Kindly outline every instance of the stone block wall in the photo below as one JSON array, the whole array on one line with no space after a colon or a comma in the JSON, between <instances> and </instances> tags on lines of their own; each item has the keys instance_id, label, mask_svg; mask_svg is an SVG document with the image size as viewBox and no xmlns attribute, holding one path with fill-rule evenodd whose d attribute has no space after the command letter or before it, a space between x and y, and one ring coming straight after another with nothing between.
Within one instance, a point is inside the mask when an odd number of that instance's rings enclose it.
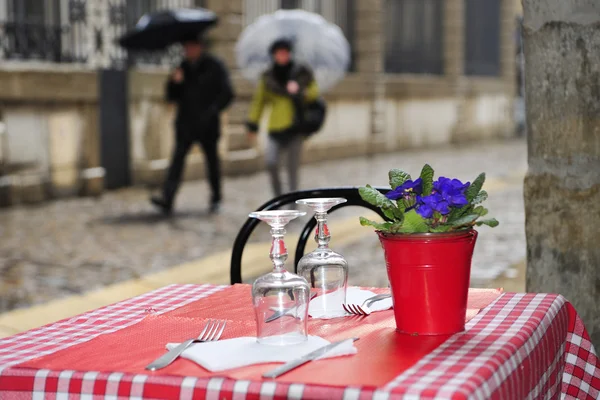
<instances>
[{"instance_id":1,"label":"stone block wall","mask_svg":"<svg viewBox=\"0 0 600 400\"><path fill-rule=\"evenodd\" d=\"M96 195L102 192L102 173L100 164L97 116L97 78L95 72L79 68L69 68L39 69L13 65L0 70L0 115L3 126L3 156L5 168L0 186L0 207L17 203L37 203L51 198L81 194Z\"/></svg>"}]
</instances>

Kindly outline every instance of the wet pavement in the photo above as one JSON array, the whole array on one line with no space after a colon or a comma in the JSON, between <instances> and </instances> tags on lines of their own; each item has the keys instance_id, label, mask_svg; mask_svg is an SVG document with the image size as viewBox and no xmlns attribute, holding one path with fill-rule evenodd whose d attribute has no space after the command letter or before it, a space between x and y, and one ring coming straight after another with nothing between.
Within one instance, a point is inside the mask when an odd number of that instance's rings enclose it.
<instances>
[{"instance_id":1,"label":"wet pavement","mask_svg":"<svg viewBox=\"0 0 600 400\"><path fill-rule=\"evenodd\" d=\"M212 216L206 213L209 197L205 181L185 183L178 199L176 213L170 218L161 217L148 202L148 192L141 187L108 192L100 199L78 198L57 201L34 207L19 207L0 210L0 312L44 302L142 276L231 248L233 241L247 214L270 198L270 190L266 174L260 173L249 176L226 178L224 186L225 201L220 215ZM526 165L526 145L523 139L466 146L446 146L437 149L417 150L308 165L302 168L301 188L365 185L386 185L388 168L402 168L416 175L426 161L445 175L471 180L484 170L488 175L490 197L487 202L490 213L502 223L496 229L481 227L473 265L473 284L482 286L513 264L525 258L524 218L522 192L522 180ZM387 286L383 256L375 235L368 232L359 242L336 249L347 257L351 266L351 284ZM355 217L361 213L359 209L348 209L331 216L332 220ZM269 237L266 228L261 227L252 240L265 241ZM229 265L214 265L227 274Z\"/></svg>"}]
</instances>

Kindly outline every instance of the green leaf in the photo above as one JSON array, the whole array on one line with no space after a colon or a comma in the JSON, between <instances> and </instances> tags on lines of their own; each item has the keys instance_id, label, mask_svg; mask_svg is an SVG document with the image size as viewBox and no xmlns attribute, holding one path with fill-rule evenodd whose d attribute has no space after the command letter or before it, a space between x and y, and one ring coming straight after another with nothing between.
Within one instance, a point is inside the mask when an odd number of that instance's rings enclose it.
<instances>
[{"instance_id":1,"label":"green leaf","mask_svg":"<svg viewBox=\"0 0 600 400\"><path fill-rule=\"evenodd\" d=\"M475 205L480 204L486 200L487 200L488 196L488 194L485 190L481 190L476 196L471 203L471 204Z\"/></svg>"},{"instance_id":2,"label":"green leaf","mask_svg":"<svg viewBox=\"0 0 600 400\"><path fill-rule=\"evenodd\" d=\"M386 217L390 220L402 222L403 218L403 214L402 213L396 206L392 206L391 208L386 208L382 207L382 211Z\"/></svg>"},{"instance_id":3,"label":"green leaf","mask_svg":"<svg viewBox=\"0 0 600 400\"><path fill-rule=\"evenodd\" d=\"M409 207L408 201L405 199L400 199L398 200L399 206L400 208L401 206L401 210L404 211Z\"/></svg>"},{"instance_id":4,"label":"green leaf","mask_svg":"<svg viewBox=\"0 0 600 400\"><path fill-rule=\"evenodd\" d=\"M392 189L395 189L400 186L408 180L412 179L411 178L410 174L407 173L399 169L391 169L389 172L389 182Z\"/></svg>"},{"instance_id":5,"label":"green leaf","mask_svg":"<svg viewBox=\"0 0 600 400\"><path fill-rule=\"evenodd\" d=\"M485 173L481 173L472 183L469 187L466 192L466 197L470 204L472 203L472 202L479 193L484 183L486 178Z\"/></svg>"},{"instance_id":6,"label":"green leaf","mask_svg":"<svg viewBox=\"0 0 600 400\"><path fill-rule=\"evenodd\" d=\"M423 196L427 196L431 194L433 186L434 171L430 165L425 164L421 172L420 177L422 180L422 191Z\"/></svg>"},{"instance_id":7,"label":"green leaf","mask_svg":"<svg viewBox=\"0 0 600 400\"><path fill-rule=\"evenodd\" d=\"M369 226L373 227L377 230L383 231L385 232L389 232L392 225L393 224L389 222L385 222L381 223L373 221L363 217L360 217L360 224L363 226Z\"/></svg>"},{"instance_id":8,"label":"green leaf","mask_svg":"<svg viewBox=\"0 0 600 400\"><path fill-rule=\"evenodd\" d=\"M397 222L395 223L394 223L390 226L389 231L392 233L399 233L402 231L403 223L404 222Z\"/></svg>"},{"instance_id":9,"label":"green leaf","mask_svg":"<svg viewBox=\"0 0 600 400\"><path fill-rule=\"evenodd\" d=\"M400 231L400 232L405 233L425 233L429 231L429 226L421 216L417 214L415 210L412 210L404 214L404 222Z\"/></svg>"},{"instance_id":10,"label":"green leaf","mask_svg":"<svg viewBox=\"0 0 600 400\"><path fill-rule=\"evenodd\" d=\"M438 226L430 229L430 232L439 233L449 232L452 228L452 226L450 225L440 225Z\"/></svg>"},{"instance_id":11,"label":"green leaf","mask_svg":"<svg viewBox=\"0 0 600 400\"><path fill-rule=\"evenodd\" d=\"M386 217L391 220L402 222L404 216L402 211L393 202L380 192L373 188L369 184L368 186L359 188L359 193L362 199L370 204L375 206L381 209Z\"/></svg>"},{"instance_id":12,"label":"green leaf","mask_svg":"<svg viewBox=\"0 0 600 400\"><path fill-rule=\"evenodd\" d=\"M373 188L369 185L365 185L367 186L359 188L359 193L362 199L372 205L382 208L391 204L391 200L387 199L387 197L377 190Z\"/></svg>"},{"instance_id":13,"label":"green leaf","mask_svg":"<svg viewBox=\"0 0 600 400\"><path fill-rule=\"evenodd\" d=\"M476 222L476 225L479 226L486 225L493 228L499 225L499 223L496 219L492 218L492 219L481 220Z\"/></svg>"},{"instance_id":14,"label":"green leaf","mask_svg":"<svg viewBox=\"0 0 600 400\"><path fill-rule=\"evenodd\" d=\"M452 223L458 219L469 213L470 213L474 206L470 205L466 205L460 208L455 208L449 213L447 221L448 223Z\"/></svg>"},{"instance_id":15,"label":"green leaf","mask_svg":"<svg viewBox=\"0 0 600 400\"><path fill-rule=\"evenodd\" d=\"M469 214L467 215L462 217L452 222L453 229L454 228L461 227L463 226L472 225L477 218L479 218L479 215L475 214Z\"/></svg>"},{"instance_id":16,"label":"green leaf","mask_svg":"<svg viewBox=\"0 0 600 400\"><path fill-rule=\"evenodd\" d=\"M487 215L488 211L488 209L487 209L482 206L478 206L474 208L472 212L474 213L472 214L476 214L480 216L484 216Z\"/></svg>"}]
</instances>

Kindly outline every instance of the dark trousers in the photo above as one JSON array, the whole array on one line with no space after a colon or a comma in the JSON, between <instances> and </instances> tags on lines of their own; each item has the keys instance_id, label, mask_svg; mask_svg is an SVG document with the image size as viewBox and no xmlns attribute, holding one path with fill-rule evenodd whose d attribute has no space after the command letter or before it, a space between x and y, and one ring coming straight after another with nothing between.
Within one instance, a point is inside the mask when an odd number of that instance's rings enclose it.
<instances>
[{"instance_id":1,"label":"dark trousers","mask_svg":"<svg viewBox=\"0 0 600 400\"><path fill-rule=\"evenodd\" d=\"M172 203L181 182L185 159L191 147L194 143L198 143L202 148L205 158L205 164L212 193L211 198L211 203L217 203L221 201L220 163L218 151L218 140L201 140L184 138L178 135L175 147L163 191L164 197L167 202Z\"/></svg>"}]
</instances>

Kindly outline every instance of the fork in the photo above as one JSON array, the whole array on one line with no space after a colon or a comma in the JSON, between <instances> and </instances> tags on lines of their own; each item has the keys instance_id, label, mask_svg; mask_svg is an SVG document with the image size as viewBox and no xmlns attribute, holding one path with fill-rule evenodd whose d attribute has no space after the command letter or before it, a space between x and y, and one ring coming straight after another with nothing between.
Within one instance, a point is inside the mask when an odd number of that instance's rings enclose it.
<instances>
[{"instance_id":1,"label":"fork","mask_svg":"<svg viewBox=\"0 0 600 400\"><path fill-rule=\"evenodd\" d=\"M227 321L223 320L212 320L212 319L207 322L202 331L197 338L193 338L185 341L169 351L145 367L145 369L152 371L164 368L169 365L174 361L193 343L210 342L219 340L223 333Z\"/></svg>"},{"instance_id":2,"label":"fork","mask_svg":"<svg viewBox=\"0 0 600 400\"><path fill-rule=\"evenodd\" d=\"M342 304L342 306L346 312L356 315L360 315L365 316L370 315L371 311L369 308L372 304L378 301L392 297L391 294L380 294L371 297L365 300L361 305L355 304Z\"/></svg>"}]
</instances>

